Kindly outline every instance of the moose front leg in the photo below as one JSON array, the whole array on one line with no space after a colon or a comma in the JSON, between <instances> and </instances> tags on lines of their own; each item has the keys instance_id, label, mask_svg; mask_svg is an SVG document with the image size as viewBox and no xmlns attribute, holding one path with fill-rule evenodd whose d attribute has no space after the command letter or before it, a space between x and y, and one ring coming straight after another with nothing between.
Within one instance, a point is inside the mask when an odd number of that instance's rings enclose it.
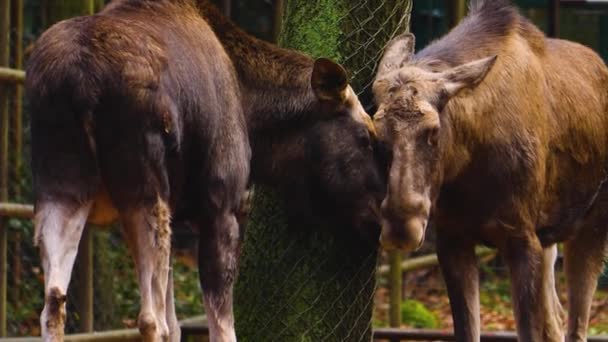
<instances>
[{"instance_id":1,"label":"moose front leg","mask_svg":"<svg viewBox=\"0 0 608 342\"><path fill-rule=\"evenodd\" d=\"M454 322L454 326L456 341L465 342L475 342L480 341L479 281L478 263L475 254L473 241L467 240L460 240L451 236L449 237L444 235L438 231L437 236L437 251L440 265L448 292Z\"/></svg>"},{"instance_id":2,"label":"moose front leg","mask_svg":"<svg viewBox=\"0 0 608 342\"><path fill-rule=\"evenodd\" d=\"M544 319L543 315L545 311L543 308L544 301L542 297L547 298L545 292L546 289L543 283L543 250L538 239L535 234L525 235L526 236L509 237L506 242L501 251L505 256L510 270L511 278L511 286L512 298L517 326L518 337L520 342L539 342L543 341Z\"/></svg>"},{"instance_id":3,"label":"moose front leg","mask_svg":"<svg viewBox=\"0 0 608 342\"><path fill-rule=\"evenodd\" d=\"M587 332L593 295L596 289L599 276L602 272L606 253L607 229L603 219L601 223L593 222L597 226L587 225L582 228L579 234L570 241L566 242L564 248L565 269L568 287L568 327L567 342L580 342L587 341Z\"/></svg>"}]
</instances>

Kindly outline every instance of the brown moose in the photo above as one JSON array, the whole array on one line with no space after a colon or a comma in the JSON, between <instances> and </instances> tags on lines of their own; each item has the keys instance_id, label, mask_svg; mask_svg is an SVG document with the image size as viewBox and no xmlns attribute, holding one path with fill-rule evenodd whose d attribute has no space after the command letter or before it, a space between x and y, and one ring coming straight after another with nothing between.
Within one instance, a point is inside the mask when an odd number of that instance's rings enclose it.
<instances>
[{"instance_id":1,"label":"brown moose","mask_svg":"<svg viewBox=\"0 0 608 342\"><path fill-rule=\"evenodd\" d=\"M592 298L604 260L608 228L605 187L598 188L605 176L608 158L608 69L599 56L590 49L569 41L547 38L506 0L485 0L473 5L469 15L447 35L414 54L414 35L404 34L387 45L374 85L374 92L379 108L374 118L379 138L390 147L392 154L387 196L382 204L382 244L389 248L414 249L422 243L431 213L437 228L437 252L449 294L457 341L480 341L478 274L474 245L482 243L497 247L504 256L510 270L513 302L520 341L563 341L562 310L555 292L553 269L556 253L555 243L564 242L565 271L568 279L568 318L567 341L585 341Z\"/></svg>"},{"instance_id":2,"label":"brown moose","mask_svg":"<svg viewBox=\"0 0 608 342\"><path fill-rule=\"evenodd\" d=\"M45 305L41 317L43 341L63 341L66 293L84 222L103 224L121 220L137 271L142 304L137 323L145 341L179 340L179 329L174 310L170 264L171 216L193 222L200 229L199 270L211 341L235 341L232 307L232 285L236 275L240 232L236 216L250 178L297 193L314 187L324 189L317 193L338 209L338 218L361 226L375 221L375 208L383 197L382 179L371 147L371 122L349 85L343 68L327 59L314 60L297 52L281 49L250 37L220 15L214 7L202 0L115 0L99 14L62 21L41 35L28 61L26 87L32 115L32 166L35 186L36 242L40 248L45 277Z\"/></svg>"}]
</instances>

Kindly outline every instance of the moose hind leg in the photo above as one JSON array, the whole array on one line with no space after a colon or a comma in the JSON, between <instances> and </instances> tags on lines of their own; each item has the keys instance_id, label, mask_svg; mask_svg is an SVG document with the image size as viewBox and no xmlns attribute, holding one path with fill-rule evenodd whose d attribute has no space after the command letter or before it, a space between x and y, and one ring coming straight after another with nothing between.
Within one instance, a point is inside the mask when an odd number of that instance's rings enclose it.
<instances>
[{"instance_id":1,"label":"moose hind leg","mask_svg":"<svg viewBox=\"0 0 608 342\"><path fill-rule=\"evenodd\" d=\"M126 237L134 259L137 271L141 301L141 306L138 318L138 326L144 342L168 341L170 332L166 317L167 310L166 306L169 281L171 233L170 222L170 213L166 202L159 197L152 207L144 206L130 211L124 215L123 221Z\"/></svg>"},{"instance_id":2,"label":"moose hind leg","mask_svg":"<svg viewBox=\"0 0 608 342\"><path fill-rule=\"evenodd\" d=\"M237 271L239 247L239 226L234 212L227 210L215 214L209 226L202 227L202 231L207 231L201 234L199 246L199 271L204 303L210 330L210 340L213 342L217 341L228 342L236 341L234 327L233 304L233 285Z\"/></svg>"},{"instance_id":3,"label":"moose hind leg","mask_svg":"<svg viewBox=\"0 0 608 342\"><path fill-rule=\"evenodd\" d=\"M248 163L250 154L245 144L234 147L231 151L233 155L227 158L215 159L214 166L209 175L207 186L207 200L205 204L205 213L200 225L199 260L199 272L205 308L209 324L210 340L214 342L218 341L227 342L236 341L234 327L233 304L233 284L236 277L238 264L240 236L240 228L237 219L246 189L249 173Z\"/></svg>"},{"instance_id":4,"label":"moose hind leg","mask_svg":"<svg viewBox=\"0 0 608 342\"><path fill-rule=\"evenodd\" d=\"M603 269L606 245L606 228L602 227L598 229L594 229L594 227L585 226L575 238L565 243L564 248L565 270L568 288L568 326L567 341L578 342L587 340L587 332L593 295L596 289L599 276Z\"/></svg>"},{"instance_id":5,"label":"moose hind leg","mask_svg":"<svg viewBox=\"0 0 608 342\"><path fill-rule=\"evenodd\" d=\"M76 206L49 202L37 203L35 219L36 232L35 241L40 247L41 260L45 277L45 301L44 308L40 317L43 341L63 341L65 320L65 305L68 287L82 232L91 206L90 202Z\"/></svg>"},{"instance_id":6,"label":"moose hind leg","mask_svg":"<svg viewBox=\"0 0 608 342\"><path fill-rule=\"evenodd\" d=\"M169 272L167 288L166 301L166 317L169 330L169 342L179 342L181 339L181 332L179 323L177 317L174 299L174 286L173 269L171 268Z\"/></svg>"}]
</instances>

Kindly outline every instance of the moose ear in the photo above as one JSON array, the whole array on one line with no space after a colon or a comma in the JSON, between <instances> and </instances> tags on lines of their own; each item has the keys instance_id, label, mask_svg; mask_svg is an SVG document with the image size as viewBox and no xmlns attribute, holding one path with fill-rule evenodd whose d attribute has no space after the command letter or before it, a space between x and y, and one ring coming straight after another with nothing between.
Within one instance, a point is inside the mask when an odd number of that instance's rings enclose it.
<instances>
[{"instance_id":1,"label":"moose ear","mask_svg":"<svg viewBox=\"0 0 608 342\"><path fill-rule=\"evenodd\" d=\"M410 60L414 53L415 47L415 36L409 32L396 37L388 43L385 49L384 55L379 65L377 74L382 75L388 72L399 69L404 66L404 64Z\"/></svg>"},{"instance_id":2,"label":"moose ear","mask_svg":"<svg viewBox=\"0 0 608 342\"><path fill-rule=\"evenodd\" d=\"M320 100L342 102L346 99L346 92L348 85L348 78L345 69L340 65L326 58L320 58L315 61L312 74L311 81L312 90Z\"/></svg>"},{"instance_id":3,"label":"moose ear","mask_svg":"<svg viewBox=\"0 0 608 342\"><path fill-rule=\"evenodd\" d=\"M449 97L452 97L456 95L462 90L466 88L473 89L483 81L486 76L495 64L497 59L497 56L490 57L474 61L448 70L441 73L440 77L443 82Z\"/></svg>"}]
</instances>

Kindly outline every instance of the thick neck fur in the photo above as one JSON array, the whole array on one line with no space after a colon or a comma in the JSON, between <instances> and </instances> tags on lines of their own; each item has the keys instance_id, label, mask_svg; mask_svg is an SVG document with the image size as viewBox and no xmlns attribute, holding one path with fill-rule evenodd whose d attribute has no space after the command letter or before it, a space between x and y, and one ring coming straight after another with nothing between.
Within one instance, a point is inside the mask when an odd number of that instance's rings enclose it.
<instances>
[{"instance_id":1,"label":"thick neck fur","mask_svg":"<svg viewBox=\"0 0 608 342\"><path fill-rule=\"evenodd\" d=\"M436 72L480 59L497 55L498 60L492 71L480 85L473 90L466 90L457 96L451 99L441 114L442 129L444 174L446 182L455 177L468 166L479 147L487 143L520 146L529 146L526 135L521 133L521 127L533 124L530 117L523 117L517 114L518 110L524 111L534 105L532 97L543 98L543 90L534 82L526 82L525 76L539 79L543 77L541 69L530 64L529 60L543 55L545 48L545 36L505 0L498 1L485 1L471 9L471 13L447 35L433 43L415 55L410 63L429 71ZM523 151L513 150L513 163L527 163L530 157ZM512 83L522 84L516 91L520 96L513 94ZM510 102L514 95L519 100ZM511 94L510 98L505 98L505 94Z\"/></svg>"},{"instance_id":2,"label":"thick neck fur","mask_svg":"<svg viewBox=\"0 0 608 342\"><path fill-rule=\"evenodd\" d=\"M267 128L308 111L316 104L317 100L312 91L310 81L313 64L312 58L298 52L277 47L271 44L255 38L247 34L222 15L217 8L206 0L197 0L197 6L220 40L235 66L241 86L244 104L244 108L250 130Z\"/></svg>"},{"instance_id":3,"label":"thick neck fur","mask_svg":"<svg viewBox=\"0 0 608 342\"><path fill-rule=\"evenodd\" d=\"M545 40L544 34L518 12L517 8L510 4L509 0L487 0L483 1L477 1L478 5L474 4L469 15L445 36L433 42L415 55L413 60L417 62L424 61L439 61L449 66L455 66L493 55L500 55L503 50L508 47L509 40L514 34L522 37L535 52L540 53L544 52Z\"/></svg>"}]
</instances>

